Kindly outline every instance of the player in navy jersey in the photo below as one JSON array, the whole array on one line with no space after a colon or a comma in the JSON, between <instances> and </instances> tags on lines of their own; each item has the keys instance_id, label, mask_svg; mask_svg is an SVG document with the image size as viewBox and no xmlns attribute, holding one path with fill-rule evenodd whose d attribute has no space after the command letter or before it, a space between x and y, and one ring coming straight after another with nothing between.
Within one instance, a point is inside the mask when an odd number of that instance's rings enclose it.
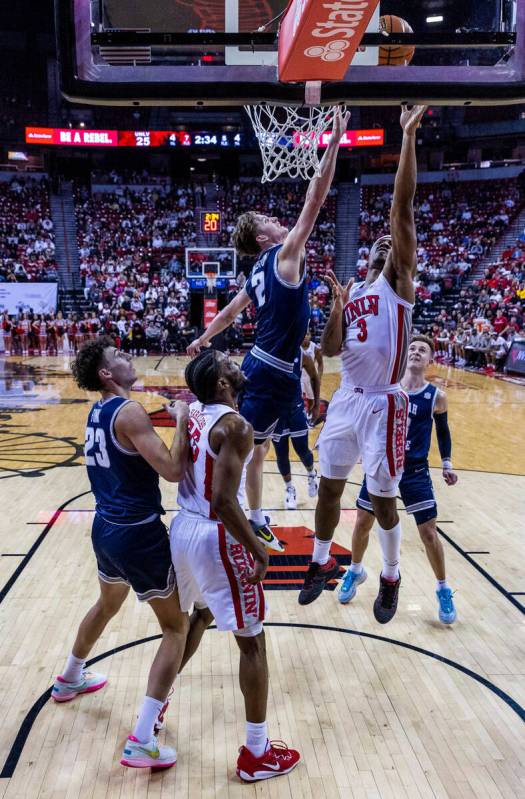
<instances>
[{"instance_id":1,"label":"player in navy jersey","mask_svg":"<svg viewBox=\"0 0 525 799\"><path fill-rule=\"evenodd\" d=\"M190 628L187 615L181 611L176 587L167 531L159 516L163 515L158 475L174 483L184 477L189 451L187 431L188 406L180 401L166 409L178 425L170 451L154 430L150 419L142 405L130 399L130 392L136 376L131 357L117 349L110 338L104 336L82 345L71 370L80 389L100 392L100 398L92 407L87 422L84 453L89 479L97 503L92 529L92 542L97 560L100 596L81 623L65 669L55 680L51 696L58 702L66 702L81 694L99 690L107 683L106 676L85 671L86 659L111 618L119 611L131 587L140 601L148 602L157 617L162 633L162 640L150 671L146 695L133 734L127 740L121 760L122 765L143 768L172 766L176 760L175 749L158 745L154 730L165 709L169 692L178 670L195 650L202 635L212 618L208 611L195 611Z\"/></svg>"},{"instance_id":2,"label":"player in navy jersey","mask_svg":"<svg viewBox=\"0 0 525 799\"><path fill-rule=\"evenodd\" d=\"M433 423L435 422L438 444L442 459L443 477L447 485L455 485L458 477L452 469L451 454L451 439L448 423L448 404L445 392L426 381L425 372L434 355L434 348L431 339L423 336L415 336L409 346L407 368L401 383L409 398L409 412L404 469L399 486L399 491L407 513L413 514L428 558L437 580L436 593L439 605L439 620L445 624L452 624L457 616L451 590L446 579L444 550L436 528L437 508L428 463ZM343 579L338 594L339 601L345 604L355 597L357 586L366 580L367 574L362 562L374 521L373 509L367 489L365 477L357 502L358 512L352 539L352 562Z\"/></svg>"},{"instance_id":3,"label":"player in navy jersey","mask_svg":"<svg viewBox=\"0 0 525 799\"><path fill-rule=\"evenodd\" d=\"M305 409L305 404L302 393L302 383L297 388L297 396L292 411L285 416L280 418L272 437L278 468L285 484L285 509L294 511L297 507L297 494L292 479L289 455L289 444L291 439L294 449L307 471L308 496L316 497L318 490L317 473L314 466L314 456L309 447L308 435L309 425ZM307 375L313 394L313 408L312 423L316 422L319 415L320 380L314 359L303 350L301 355L303 375Z\"/></svg>"},{"instance_id":4,"label":"player in navy jersey","mask_svg":"<svg viewBox=\"0 0 525 799\"><path fill-rule=\"evenodd\" d=\"M239 411L254 427L255 452L247 472L246 490L252 525L256 533L270 548L281 551L282 547L271 531L262 509L263 464L270 440L280 417L286 416L293 408L301 375L300 346L307 331L310 314L305 269L305 246L332 183L340 140L346 130L349 114L343 115L339 110L334 121L334 131L322 160L320 175L311 180L299 219L291 231L281 225L277 218L250 210L239 217L231 240L239 255L258 257L244 288L214 319L203 334L189 345L188 353L193 356L215 336L231 324L251 302L255 303L257 328L254 348L245 357L242 367L248 381L240 401Z\"/></svg>"}]
</instances>

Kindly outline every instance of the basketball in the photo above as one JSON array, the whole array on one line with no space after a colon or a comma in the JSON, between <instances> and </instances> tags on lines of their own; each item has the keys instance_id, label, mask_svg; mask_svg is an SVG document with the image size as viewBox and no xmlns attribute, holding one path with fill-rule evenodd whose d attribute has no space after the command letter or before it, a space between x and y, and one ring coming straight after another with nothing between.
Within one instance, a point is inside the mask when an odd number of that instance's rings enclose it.
<instances>
[{"instance_id":1,"label":"basketball","mask_svg":"<svg viewBox=\"0 0 525 799\"><path fill-rule=\"evenodd\" d=\"M380 46L379 51L379 65L408 65L411 61L415 51L415 47L407 46ZM413 33L413 30L407 21L399 17L392 15L385 15L380 17L380 31L387 34L394 33Z\"/></svg>"}]
</instances>

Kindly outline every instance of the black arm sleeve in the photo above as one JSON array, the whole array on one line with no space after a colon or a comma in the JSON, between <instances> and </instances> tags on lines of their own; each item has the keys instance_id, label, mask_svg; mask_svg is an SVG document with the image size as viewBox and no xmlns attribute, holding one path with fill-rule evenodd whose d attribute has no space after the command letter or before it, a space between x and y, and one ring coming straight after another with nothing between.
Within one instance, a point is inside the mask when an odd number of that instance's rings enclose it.
<instances>
[{"instance_id":1,"label":"black arm sleeve","mask_svg":"<svg viewBox=\"0 0 525 799\"><path fill-rule=\"evenodd\" d=\"M448 423L448 413L446 412L435 414L434 418L435 422L438 445L442 460L450 460L451 458L452 444L450 431Z\"/></svg>"}]
</instances>

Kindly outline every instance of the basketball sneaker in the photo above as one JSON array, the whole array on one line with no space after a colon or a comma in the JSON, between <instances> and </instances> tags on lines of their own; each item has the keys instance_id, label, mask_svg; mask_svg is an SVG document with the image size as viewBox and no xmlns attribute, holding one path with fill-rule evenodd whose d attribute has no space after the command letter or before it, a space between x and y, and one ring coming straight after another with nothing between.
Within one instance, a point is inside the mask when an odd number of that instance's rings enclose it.
<instances>
[{"instance_id":1,"label":"basketball sneaker","mask_svg":"<svg viewBox=\"0 0 525 799\"><path fill-rule=\"evenodd\" d=\"M266 516L265 519L265 523L261 525L256 524L253 520L249 520L254 533L259 540L263 543L267 550L281 553L284 552L284 548L280 541L274 534L269 524L270 518Z\"/></svg>"},{"instance_id":2,"label":"basketball sneaker","mask_svg":"<svg viewBox=\"0 0 525 799\"><path fill-rule=\"evenodd\" d=\"M285 508L288 510L293 510L297 509L297 500L296 489L292 483L288 483L286 486L285 495Z\"/></svg>"},{"instance_id":3,"label":"basketball sneaker","mask_svg":"<svg viewBox=\"0 0 525 799\"><path fill-rule=\"evenodd\" d=\"M298 601L300 605L306 605L311 603L318 598L329 581L339 576L340 568L334 557L330 557L326 564L321 565L315 562L310 563L302 588L299 594Z\"/></svg>"},{"instance_id":4,"label":"basketball sneaker","mask_svg":"<svg viewBox=\"0 0 525 799\"><path fill-rule=\"evenodd\" d=\"M131 735L127 739L120 762L122 765L134 768L167 768L172 766L176 763L177 757L176 749L166 746L159 746L157 739L155 736L148 742L142 742Z\"/></svg>"},{"instance_id":5,"label":"basketball sneaker","mask_svg":"<svg viewBox=\"0 0 525 799\"><path fill-rule=\"evenodd\" d=\"M374 616L379 623L384 624L390 621L393 617L397 610L399 587L400 587L401 577L396 580L390 580L380 575L380 585L378 594L373 607Z\"/></svg>"},{"instance_id":6,"label":"basketball sneaker","mask_svg":"<svg viewBox=\"0 0 525 799\"><path fill-rule=\"evenodd\" d=\"M439 603L439 620L444 624L452 624L456 619L456 611L453 600L453 593L450 588L442 588L435 592Z\"/></svg>"},{"instance_id":7,"label":"basketball sneaker","mask_svg":"<svg viewBox=\"0 0 525 799\"><path fill-rule=\"evenodd\" d=\"M83 671L80 681L76 682L68 682L60 675L57 676L51 692L52 699L57 702L66 702L71 700L80 694L94 692L105 686L107 682L107 677L99 673Z\"/></svg>"},{"instance_id":8,"label":"basketball sneaker","mask_svg":"<svg viewBox=\"0 0 525 799\"><path fill-rule=\"evenodd\" d=\"M288 773L295 768L301 759L298 751L291 749L281 741L271 741L268 750L260 757L255 757L246 746L242 746L239 750L236 773L242 780L251 782L280 776Z\"/></svg>"},{"instance_id":9,"label":"basketball sneaker","mask_svg":"<svg viewBox=\"0 0 525 799\"><path fill-rule=\"evenodd\" d=\"M363 567L359 573L352 572L349 567L345 573L338 592L338 601L343 604L349 603L355 596L358 586L366 580L368 575Z\"/></svg>"},{"instance_id":10,"label":"basketball sneaker","mask_svg":"<svg viewBox=\"0 0 525 799\"><path fill-rule=\"evenodd\" d=\"M310 473L308 473L308 493L309 497L313 497L317 496L318 490L318 484L317 473L315 469Z\"/></svg>"}]
</instances>

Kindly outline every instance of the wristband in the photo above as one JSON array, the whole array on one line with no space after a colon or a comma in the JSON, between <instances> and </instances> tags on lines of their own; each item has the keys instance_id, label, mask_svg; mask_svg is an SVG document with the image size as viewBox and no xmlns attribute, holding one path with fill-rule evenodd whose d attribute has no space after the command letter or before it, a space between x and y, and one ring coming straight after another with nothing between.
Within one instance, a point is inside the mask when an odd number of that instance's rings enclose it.
<instances>
[{"instance_id":1,"label":"wristband","mask_svg":"<svg viewBox=\"0 0 525 799\"><path fill-rule=\"evenodd\" d=\"M448 459L443 459L442 462L442 466L443 470L452 470L452 461Z\"/></svg>"}]
</instances>

